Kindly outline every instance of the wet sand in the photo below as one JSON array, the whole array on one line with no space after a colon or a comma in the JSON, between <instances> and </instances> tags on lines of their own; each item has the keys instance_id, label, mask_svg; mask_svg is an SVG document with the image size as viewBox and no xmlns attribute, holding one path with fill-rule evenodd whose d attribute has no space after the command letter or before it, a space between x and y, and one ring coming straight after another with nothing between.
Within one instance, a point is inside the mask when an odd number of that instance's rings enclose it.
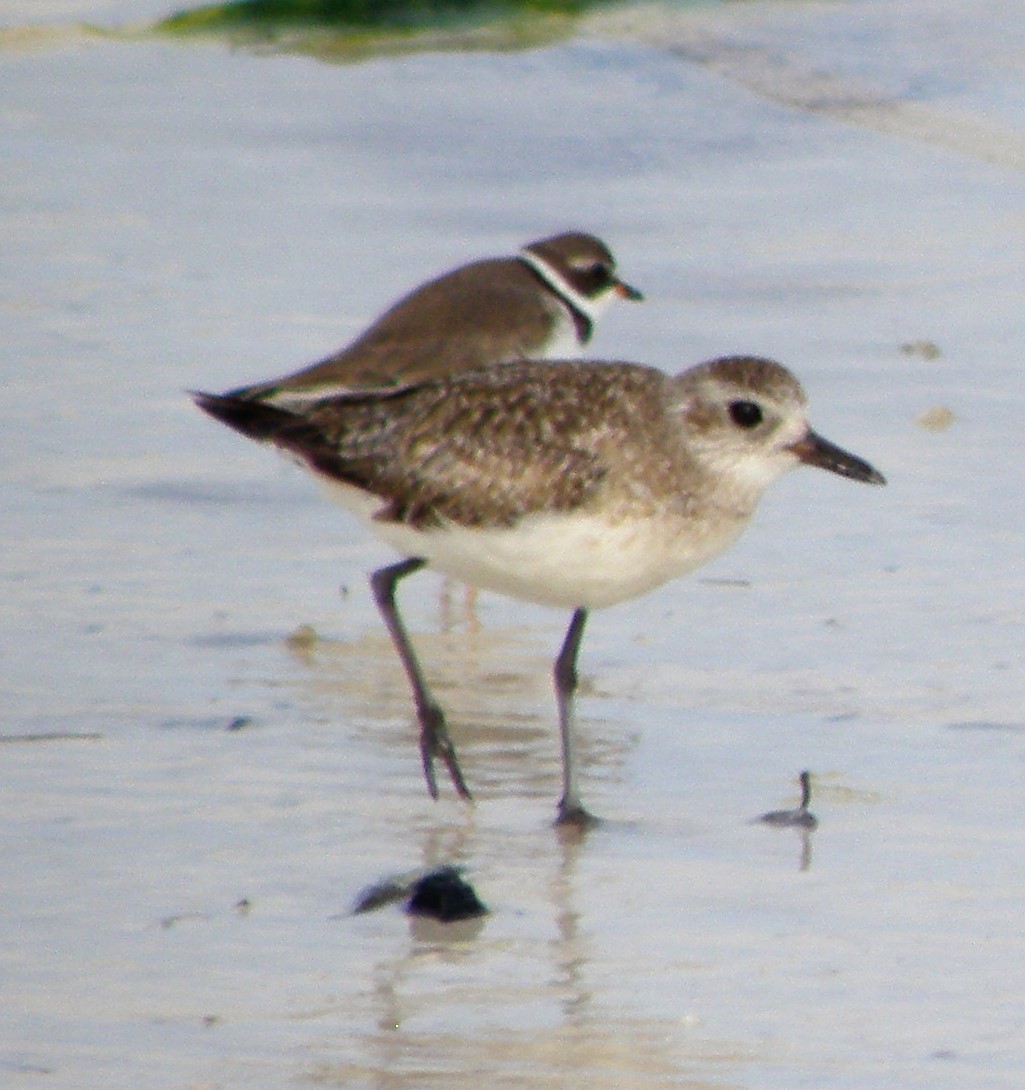
<instances>
[{"instance_id":1,"label":"wet sand","mask_svg":"<svg viewBox=\"0 0 1025 1090\"><path fill-rule=\"evenodd\" d=\"M3 321L0 797L4 799L0 1082L21 1087L465 1087L1015 1088L1025 1061L1020 943L1023 760L1021 434L1021 238L1024 224L1017 62L1025 19L1009 1L973 14L938 0L895 22L882 4L749 4L592 20L571 44L528 53L392 57L350 67L201 46L88 39L71 22L125 13L123 6L54 5L55 35L0 39L5 157L0 234L0 311ZM290 466L210 425L183 393L265 378L331 351L419 278L569 226L605 236L647 303L609 312L593 353L678 369L714 354L751 350L781 358L806 382L816 428L876 463L891 483L880 492L804 470L774 488L742 544L697 577L593 618L582 657L583 796L606 823L579 841L550 828L560 782L550 667L567 618L484 594L469 612L461 588L424 576L402 588L407 616L450 719L477 805L425 797L404 681L371 602L365 574L390 558ZM357 892L390 874L445 863L461 864L491 914L457 928L433 928L393 907L352 917ZM751 825L758 813L796 805L799 769L814 771L816 832ZM793 90L810 69L829 94ZM318 638L288 642L302 624Z\"/></svg>"}]
</instances>

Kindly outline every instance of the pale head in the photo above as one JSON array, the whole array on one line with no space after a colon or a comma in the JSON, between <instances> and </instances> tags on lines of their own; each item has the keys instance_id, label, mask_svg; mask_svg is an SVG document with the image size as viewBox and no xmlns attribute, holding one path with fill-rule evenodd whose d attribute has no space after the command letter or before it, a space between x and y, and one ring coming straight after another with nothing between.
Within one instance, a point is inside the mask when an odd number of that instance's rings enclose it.
<instances>
[{"instance_id":1,"label":"pale head","mask_svg":"<svg viewBox=\"0 0 1025 1090\"><path fill-rule=\"evenodd\" d=\"M520 252L520 258L560 295L591 319L596 319L615 298L636 301L643 299L643 294L617 277L615 257L600 239L586 233L568 232L529 243Z\"/></svg>"},{"instance_id":2,"label":"pale head","mask_svg":"<svg viewBox=\"0 0 1025 1090\"><path fill-rule=\"evenodd\" d=\"M674 408L682 417L688 449L700 467L719 481L732 483L736 500L755 499L775 480L802 462L868 483L882 484L886 481L868 463L821 438L810 428L806 415L807 396L797 379L779 363L758 357L735 356L717 359L684 372L674 379Z\"/></svg>"}]
</instances>

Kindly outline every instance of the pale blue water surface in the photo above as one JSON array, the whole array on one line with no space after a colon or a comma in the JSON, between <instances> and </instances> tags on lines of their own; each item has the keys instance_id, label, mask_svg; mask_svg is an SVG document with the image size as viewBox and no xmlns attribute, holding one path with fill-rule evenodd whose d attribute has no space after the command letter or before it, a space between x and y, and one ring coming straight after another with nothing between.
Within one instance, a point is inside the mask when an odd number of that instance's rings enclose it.
<instances>
[{"instance_id":1,"label":"pale blue water surface","mask_svg":"<svg viewBox=\"0 0 1025 1090\"><path fill-rule=\"evenodd\" d=\"M348 66L201 44L92 38L78 24L135 22L167 13L161 4L65 2L0 4L0 375L0 602L1 1084L11 1088L670 1087L760 1090L1020 1088L1025 1068L1023 562L1022 240L1025 235L1024 10L1016 0L800 3L638 7L589 17L569 43L530 52L396 56ZM423 793L405 684L371 604L365 573L390 557L289 466L202 418L182 391L225 387L295 368L346 341L390 301L426 275L570 226L602 234L648 301L607 315L592 353L679 368L720 352L755 351L785 360L807 384L814 426L888 474L885 491L802 470L775 487L741 545L696 577L592 619L583 656L584 797L609 822L575 845L549 828L559 781L549 666L566 618L484 594L470 613L460 590L422 576L403 597L479 800L473 811ZM360 888L392 872L449 860L462 864L493 913L472 933L424 932L394 908L354 919L344 914ZM757 813L793 803L798 770L816 773L814 838L749 824ZM938 406L954 414L946 430L928 430L917 419ZM324 638L305 650L285 641L304 622Z\"/></svg>"}]
</instances>

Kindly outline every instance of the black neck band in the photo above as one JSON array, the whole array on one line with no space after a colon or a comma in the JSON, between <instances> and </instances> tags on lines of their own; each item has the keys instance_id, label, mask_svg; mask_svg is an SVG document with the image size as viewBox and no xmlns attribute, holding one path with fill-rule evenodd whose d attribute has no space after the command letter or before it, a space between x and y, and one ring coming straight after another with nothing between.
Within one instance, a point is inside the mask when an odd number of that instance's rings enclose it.
<instances>
[{"instance_id":1,"label":"black neck band","mask_svg":"<svg viewBox=\"0 0 1025 1090\"><path fill-rule=\"evenodd\" d=\"M592 336L594 323L588 315L577 306L573 299L565 294L534 267L533 263L520 256L521 262L537 279L542 285L565 305L572 319L578 339L581 344L586 344Z\"/></svg>"}]
</instances>

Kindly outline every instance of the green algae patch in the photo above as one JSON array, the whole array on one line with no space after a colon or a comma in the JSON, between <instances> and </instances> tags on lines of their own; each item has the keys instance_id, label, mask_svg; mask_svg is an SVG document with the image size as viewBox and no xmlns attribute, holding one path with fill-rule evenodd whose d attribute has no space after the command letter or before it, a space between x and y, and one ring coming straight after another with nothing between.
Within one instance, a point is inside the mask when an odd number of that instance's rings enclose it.
<instances>
[{"instance_id":1,"label":"green algae patch","mask_svg":"<svg viewBox=\"0 0 1025 1090\"><path fill-rule=\"evenodd\" d=\"M576 17L591 8L612 6L613 0L235 0L181 11L157 23L154 29L164 35L217 37L236 45L276 48L342 60L381 53L444 49L522 49L567 37L572 31Z\"/></svg>"}]
</instances>

